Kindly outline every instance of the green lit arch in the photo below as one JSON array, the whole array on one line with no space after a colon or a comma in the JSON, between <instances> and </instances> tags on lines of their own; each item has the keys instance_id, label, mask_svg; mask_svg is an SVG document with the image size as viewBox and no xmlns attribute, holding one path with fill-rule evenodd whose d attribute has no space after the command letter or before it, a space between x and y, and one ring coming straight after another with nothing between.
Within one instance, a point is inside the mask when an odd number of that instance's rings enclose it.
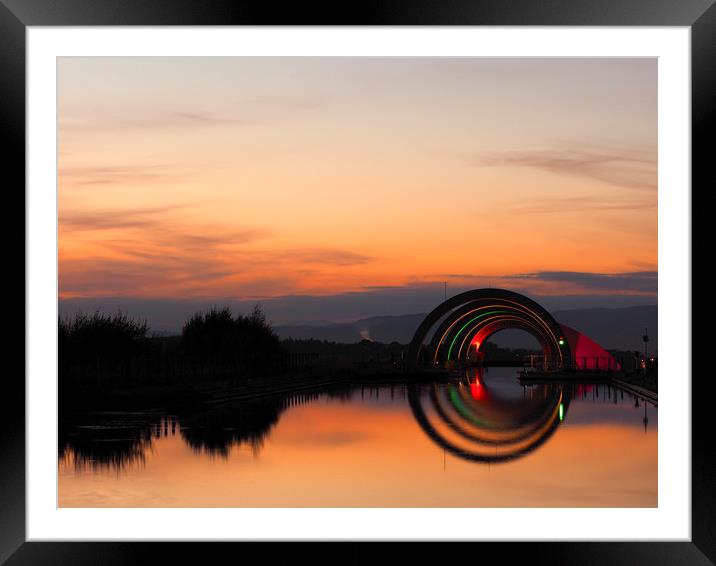
<instances>
[{"instance_id":1,"label":"green lit arch","mask_svg":"<svg viewBox=\"0 0 716 566\"><path fill-rule=\"evenodd\" d=\"M553 362L550 369L563 369L571 363L572 357L569 345L562 335L562 328L547 311L536 302L521 294L506 290L489 288L472 290L455 296L442 303L426 316L416 331L407 351L406 370L410 372L425 367L445 366L449 362L463 363L464 359L459 343L464 344L465 336L481 332L493 333L506 328L513 327L527 331L535 337ZM461 359L452 359L456 343L460 351ZM492 326L481 325L488 317Z\"/></svg>"}]
</instances>

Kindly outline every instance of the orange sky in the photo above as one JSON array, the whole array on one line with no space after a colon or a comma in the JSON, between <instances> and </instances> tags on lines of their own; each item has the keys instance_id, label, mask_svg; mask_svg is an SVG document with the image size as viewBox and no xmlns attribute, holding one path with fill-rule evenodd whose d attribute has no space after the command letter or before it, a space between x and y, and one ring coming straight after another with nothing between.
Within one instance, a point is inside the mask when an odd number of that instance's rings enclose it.
<instances>
[{"instance_id":1,"label":"orange sky","mask_svg":"<svg viewBox=\"0 0 716 566\"><path fill-rule=\"evenodd\" d=\"M59 147L59 281L61 297L229 297L248 299L294 294L334 294L381 286L411 285L446 280L463 284L482 277L497 285L507 276L557 271L609 274L657 271L657 61L653 59L196 58L62 58L58 60ZM579 283L535 279L530 289L546 294L584 292Z\"/></svg>"}]
</instances>

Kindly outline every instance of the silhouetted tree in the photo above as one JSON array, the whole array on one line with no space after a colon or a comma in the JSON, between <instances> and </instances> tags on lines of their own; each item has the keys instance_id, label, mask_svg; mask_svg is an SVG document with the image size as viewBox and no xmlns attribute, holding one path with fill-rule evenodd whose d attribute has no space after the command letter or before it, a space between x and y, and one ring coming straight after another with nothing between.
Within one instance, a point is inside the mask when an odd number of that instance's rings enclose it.
<instances>
[{"instance_id":1,"label":"silhouetted tree","mask_svg":"<svg viewBox=\"0 0 716 566\"><path fill-rule=\"evenodd\" d=\"M262 373L270 360L280 352L280 345L278 337L267 322L260 306L256 305L249 316L239 315L234 318L229 307L218 309L214 307L207 312L200 312L191 316L184 325L182 332L182 346L191 359L203 369L230 368L234 366L244 366L254 373Z\"/></svg>"},{"instance_id":2,"label":"silhouetted tree","mask_svg":"<svg viewBox=\"0 0 716 566\"><path fill-rule=\"evenodd\" d=\"M99 377L104 364L117 365L123 362L125 377L129 372L129 358L140 351L145 340L148 328L146 321L135 320L120 312L112 316L96 311L91 315L79 313L73 318L58 319L58 340L60 375L67 372L68 368L80 364L93 364L96 376Z\"/></svg>"}]
</instances>

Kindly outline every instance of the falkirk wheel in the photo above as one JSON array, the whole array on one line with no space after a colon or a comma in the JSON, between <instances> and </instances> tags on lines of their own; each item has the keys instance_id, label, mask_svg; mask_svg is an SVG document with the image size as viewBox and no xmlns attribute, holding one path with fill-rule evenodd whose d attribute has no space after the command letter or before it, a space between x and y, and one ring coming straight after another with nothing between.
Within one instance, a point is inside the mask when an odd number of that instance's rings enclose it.
<instances>
[{"instance_id":1,"label":"falkirk wheel","mask_svg":"<svg viewBox=\"0 0 716 566\"><path fill-rule=\"evenodd\" d=\"M539 304L523 295L503 289L486 288L468 291L449 298L428 314L416 331L407 351L405 368L408 372L428 368L440 367L444 368L457 367L479 359L481 355L481 347L492 334L505 329L520 329L532 335L542 347L544 370L551 371L570 369L578 365L573 350L579 343L596 346L592 350L602 356L610 356L603 349L573 329L561 325Z\"/></svg>"}]
</instances>

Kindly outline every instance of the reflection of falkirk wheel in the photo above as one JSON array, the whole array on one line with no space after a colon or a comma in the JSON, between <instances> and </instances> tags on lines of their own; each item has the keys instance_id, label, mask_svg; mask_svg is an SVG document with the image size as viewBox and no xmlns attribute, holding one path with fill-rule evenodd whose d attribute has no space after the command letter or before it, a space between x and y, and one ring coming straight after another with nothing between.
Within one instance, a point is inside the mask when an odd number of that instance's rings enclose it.
<instances>
[{"instance_id":1,"label":"reflection of falkirk wheel","mask_svg":"<svg viewBox=\"0 0 716 566\"><path fill-rule=\"evenodd\" d=\"M428 314L416 331L407 353L406 370L410 372L422 367L454 367L478 358L481 354L480 348L492 334L505 329L521 329L534 336L541 346L544 354L544 370L558 370L571 368L573 358L569 343L562 328L547 311L534 301L520 294L505 290L488 288L464 292L445 301Z\"/></svg>"},{"instance_id":2,"label":"reflection of falkirk wheel","mask_svg":"<svg viewBox=\"0 0 716 566\"><path fill-rule=\"evenodd\" d=\"M420 426L435 443L457 457L471 461L496 463L509 461L526 455L544 443L554 432L565 417L570 403L569 395L559 385L541 385L533 389L530 398L512 399L503 399L491 393L489 386L483 382L478 372L476 377L454 384L411 385L407 396L413 413Z\"/></svg>"}]
</instances>

